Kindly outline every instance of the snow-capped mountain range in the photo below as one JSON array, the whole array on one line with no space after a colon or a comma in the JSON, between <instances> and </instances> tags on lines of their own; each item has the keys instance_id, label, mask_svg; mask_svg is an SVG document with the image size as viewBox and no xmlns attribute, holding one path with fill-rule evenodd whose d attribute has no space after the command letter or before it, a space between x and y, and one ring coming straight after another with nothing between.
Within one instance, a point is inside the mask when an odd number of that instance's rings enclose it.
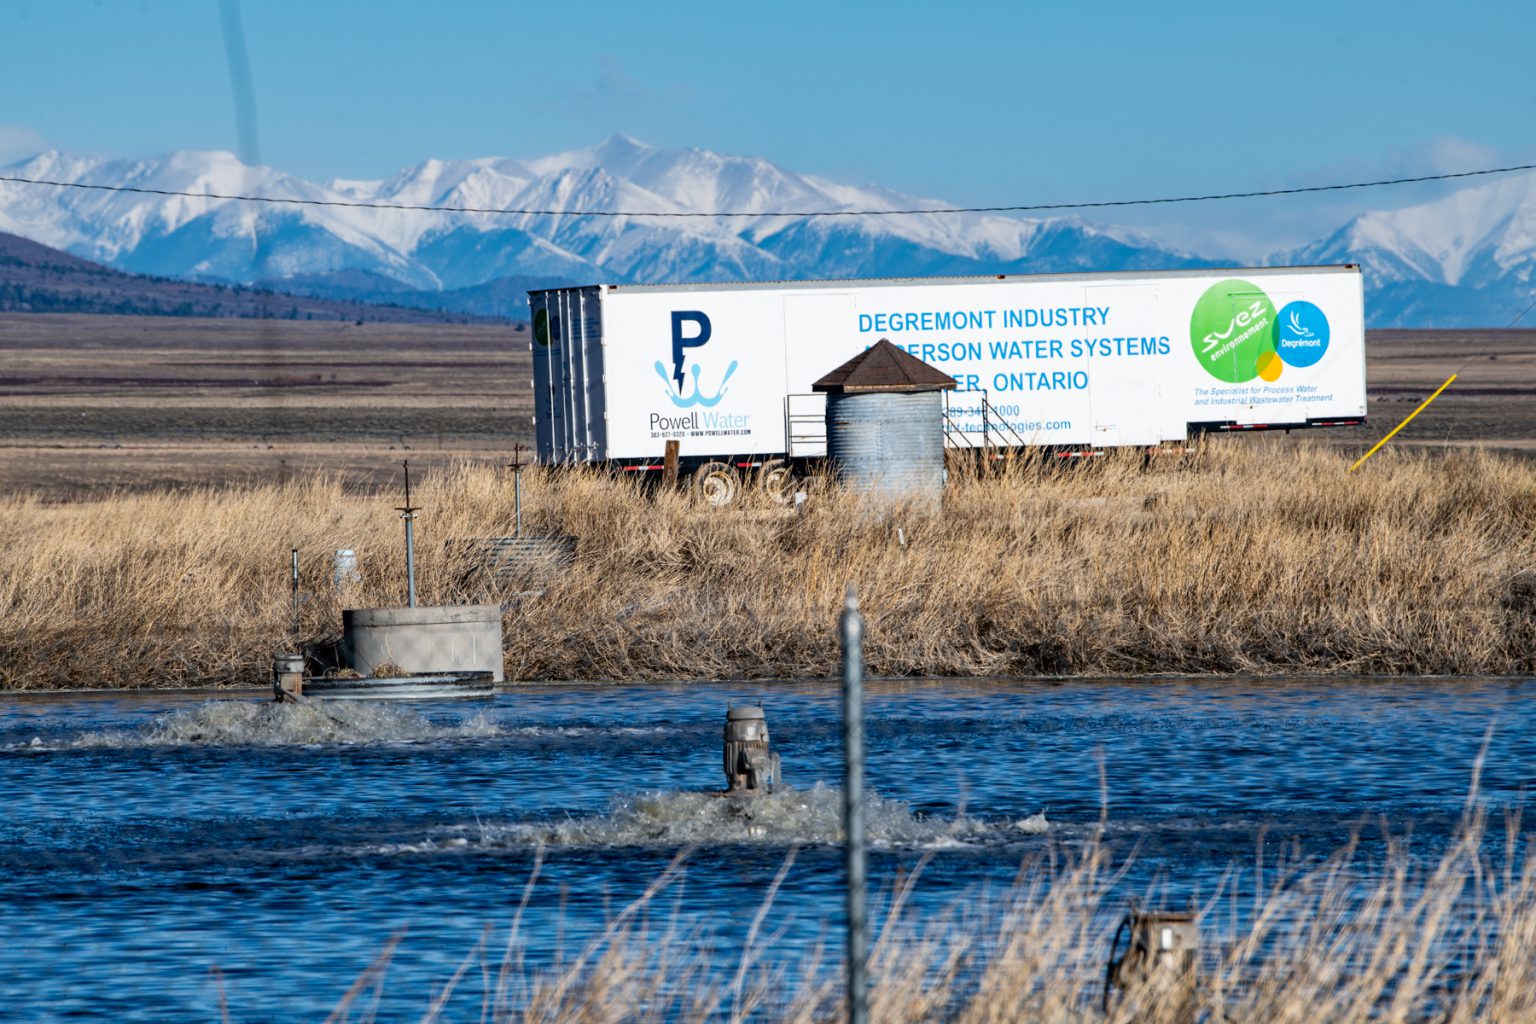
<instances>
[{"instance_id":1,"label":"snow-capped mountain range","mask_svg":"<svg viewBox=\"0 0 1536 1024\"><path fill-rule=\"evenodd\" d=\"M664 150L618 135L597 146L538 159L427 160L380 182L338 179L316 184L268 167L248 167L230 153L179 152L147 160L84 158L50 151L0 170L10 176L168 191L499 210L566 210L575 214L479 213L246 203L217 199L59 188L0 181L0 229L125 271L217 281L257 282L341 298L454 296L455 309L511 314L523 287L542 282L631 282L790 279L1196 267L1228 264L1164 245L1149 233L1067 217L1021 218L997 215L919 213L895 217L782 215L783 211L929 210L951 205L875 187L855 187L789 171L760 158L726 156L698 149ZM1266 259L1266 263L1361 263L1367 271L1369 320L1377 326L1505 325L1536 293L1536 173L1501 177L1419 206L1361 214L1324 239ZM685 213L738 210L747 216L668 218L595 215L610 210Z\"/></svg>"}]
</instances>

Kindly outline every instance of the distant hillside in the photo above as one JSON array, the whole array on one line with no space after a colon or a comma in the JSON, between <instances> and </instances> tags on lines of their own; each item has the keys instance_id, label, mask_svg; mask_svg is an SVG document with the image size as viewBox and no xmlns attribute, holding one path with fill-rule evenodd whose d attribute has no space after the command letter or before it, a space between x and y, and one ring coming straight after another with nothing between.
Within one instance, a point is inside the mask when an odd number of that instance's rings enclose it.
<instances>
[{"instance_id":1,"label":"distant hillside","mask_svg":"<svg viewBox=\"0 0 1536 1024\"><path fill-rule=\"evenodd\" d=\"M556 278L520 276L501 277L478 284L442 290L418 290L386 275L359 268L322 273L304 274L258 281L259 286L288 294L373 304L378 303L464 315L486 315L511 319L525 319L529 316L528 290L567 286L577 282Z\"/></svg>"},{"instance_id":2,"label":"distant hillside","mask_svg":"<svg viewBox=\"0 0 1536 1024\"><path fill-rule=\"evenodd\" d=\"M1231 261L1173 247L1154 233L1068 216L1018 217L986 212L944 212L951 204L872 185L849 185L798 172L756 157L653 147L621 135L591 147L534 159L427 159L384 179L311 182L269 166L247 166L229 152L178 152L142 159L79 157L53 150L3 168L0 184L0 228L126 272L262 288L334 302L382 303L461 315L526 318L525 289L569 283L698 283L1230 267ZM1258 265L1360 264L1369 326L1507 326L1536 299L1536 171L1472 182L1438 199L1390 209L1364 210L1323 239L1256 259ZM38 180L110 188L130 182L137 192L39 185ZM306 204L249 204L227 197L245 194ZM279 315L295 315L291 299Z\"/></svg>"},{"instance_id":3,"label":"distant hillside","mask_svg":"<svg viewBox=\"0 0 1536 1024\"><path fill-rule=\"evenodd\" d=\"M198 283L120 272L14 235L0 232L0 312L51 312L313 320L355 320L395 322L475 322L499 318L344 299L288 294L272 290Z\"/></svg>"},{"instance_id":4,"label":"distant hillside","mask_svg":"<svg viewBox=\"0 0 1536 1024\"><path fill-rule=\"evenodd\" d=\"M127 271L333 294L352 285L389 291L388 302L507 314L509 301L521 306L523 283L683 283L1196 267L1221 263L1165 246L1142 232L1065 217L1031 218L926 212L947 205L874 186L849 186L792 171L760 158L652 147L619 135L598 146L530 161L495 158L424 161L382 181L310 182L272 167L245 165L231 153L178 152L138 161L44 153L4 169L10 177L108 186L128 182L149 192L105 192L0 182L0 227ZM327 205L260 205L216 197L240 194L311 201ZM898 217L864 216L857 211L895 208L917 211ZM646 211L664 216L607 216L614 210ZM432 209L380 209L367 204L425 206ZM385 279L420 297L401 298ZM746 216L709 217L721 209Z\"/></svg>"}]
</instances>

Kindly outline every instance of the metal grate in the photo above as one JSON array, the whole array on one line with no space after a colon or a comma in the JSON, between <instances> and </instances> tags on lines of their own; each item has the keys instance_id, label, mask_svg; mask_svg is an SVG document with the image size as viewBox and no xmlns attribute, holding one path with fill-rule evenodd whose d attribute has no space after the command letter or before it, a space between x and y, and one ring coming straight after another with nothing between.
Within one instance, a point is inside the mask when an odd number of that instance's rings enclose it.
<instances>
[{"instance_id":1,"label":"metal grate","mask_svg":"<svg viewBox=\"0 0 1536 1024\"><path fill-rule=\"evenodd\" d=\"M577 547L577 537L568 535L524 536L469 538L449 542L450 552L462 566L459 577L460 586L469 586L477 582L493 581L498 584L515 583L521 586L547 587L574 564Z\"/></svg>"}]
</instances>

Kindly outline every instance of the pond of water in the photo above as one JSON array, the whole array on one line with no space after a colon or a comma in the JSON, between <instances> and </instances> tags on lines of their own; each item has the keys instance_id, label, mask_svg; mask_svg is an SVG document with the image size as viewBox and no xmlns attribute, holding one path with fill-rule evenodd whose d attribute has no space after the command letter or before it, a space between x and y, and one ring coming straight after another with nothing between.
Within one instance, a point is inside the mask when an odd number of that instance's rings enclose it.
<instances>
[{"instance_id":1,"label":"pond of water","mask_svg":"<svg viewBox=\"0 0 1536 1024\"><path fill-rule=\"evenodd\" d=\"M831 683L531 687L464 704L279 706L265 700L139 694L0 699L0 1003L12 1019L217 1020L222 989L234 1020L322 1019L391 939L398 936L379 1019L415 1019L490 927L505 930L539 865L519 932L534 962L579 944L690 849L682 880L660 906L683 927L703 929L729 960L791 847L799 850L772 910L781 949L837 948L841 924L840 695ZM879 890L927 856L913 908L936 912L1005 886L1032 852L1088 839L1102 820L1109 849L1134 865L1123 883L1129 892L1155 885L1175 900L1243 884L1253 864L1283 847L1323 858L1356 835L1409 834L1414 852L1432 858L1457 826L1480 751L1486 747L1479 798L1496 807L1517 807L1536 767L1536 682L1506 680L1166 681L995 681L871 682L867 698L872 888ZM790 787L741 816L702 792L720 787L720 736L727 705L762 700Z\"/></svg>"}]
</instances>

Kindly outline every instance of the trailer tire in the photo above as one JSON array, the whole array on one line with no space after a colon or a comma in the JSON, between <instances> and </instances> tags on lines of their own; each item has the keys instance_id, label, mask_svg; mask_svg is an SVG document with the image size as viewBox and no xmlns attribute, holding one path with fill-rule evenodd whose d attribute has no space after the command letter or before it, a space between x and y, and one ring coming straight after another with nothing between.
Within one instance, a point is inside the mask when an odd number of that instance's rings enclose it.
<instances>
[{"instance_id":1,"label":"trailer tire","mask_svg":"<svg viewBox=\"0 0 1536 1024\"><path fill-rule=\"evenodd\" d=\"M787 461L779 459L765 461L758 472L758 484L765 495L776 504L787 505L792 502L795 489L795 478L792 468Z\"/></svg>"},{"instance_id":2,"label":"trailer tire","mask_svg":"<svg viewBox=\"0 0 1536 1024\"><path fill-rule=\"evenodd\" d=\"M734 502L740 490L740 478L734 467L722 462L709 462L700 467L693 475L693 491L700 501L709 506L719 508L727 507Z\"/></svg>"}]
</instances>

